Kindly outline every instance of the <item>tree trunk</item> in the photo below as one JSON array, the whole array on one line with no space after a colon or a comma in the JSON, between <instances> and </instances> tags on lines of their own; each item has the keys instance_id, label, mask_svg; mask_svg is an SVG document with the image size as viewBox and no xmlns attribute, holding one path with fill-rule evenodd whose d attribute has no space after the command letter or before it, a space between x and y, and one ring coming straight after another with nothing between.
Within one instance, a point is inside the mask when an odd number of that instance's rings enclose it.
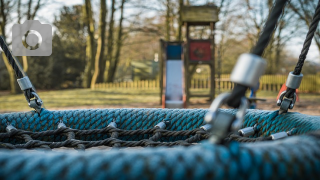
<instances>
[{"instance_id":1,"label":"tree trunk","mask_svg":"<svg viewBox=\"0 0 320 180\"><path fill-rule=\"evenodd\" d=\"M170 0L166 0L166 9L167 7L166 14L166 41L170 41Z\"/></svg>"},{"instance_id":2,"label":"tree trunk","mask_svg":"<svg viewBox=\"0 0 320 180\"><path fill-rule=\"evenodd\" d=\"M2 57L4 61L4 62L9 74L10 90L11 94L17 94L19 92L18 89L17 85L16 78L14 71L9 63L9 60L8 62L7 58L4 53L2 53Z\"/></svg>"},{"instance_id":3,"label":"tree trunk","mask_svg":"<svg viewBox=\"0 0 320 180\"><path fill-rule=\"evenodd\" d=\"M183 22L182 21L181 10L183 6L183 0L179 0L179 11L178 16L179 14L179 19L178 30L177 41L182 41L182 26Z\"/></svg>"},{"instance_id":4,"label":"tree trunk","mask_svg":"<svg viewBox=\"0 0 320 180\"><path fill-rule=\"evenodd\" d=\"M100 10L99 29L99 37L97 45L97 50L95 58L95 69L91 82L91 89L94 89L95 84L97 80L99 73L99 69L100 63L104 57L105 36L106 22L106 12L107 14L106 0L100 0Z\"/></svg>"},{"instance_id":5,"label":"tree trunk","mask_svg":"<svg viewBox=\"0 0 320 180\"><path fill-rule=\"evenodd\" d=\"M113 72L113 53L113 38L114 26L114 22L115 4L115 0L112 0L111 14L109 28L108 35L107 52L107 61L109 61L108 72L105 73L107 73L107 77L106 82L112 82L113 80L113 74L116 72ZM103 65L106 66L106 64ZM104 74L104 71L103 72Z\"/></svg>"},{"instance_id":6,"label":"tree trunk","mask_svg":"<svg viewBox=\"0 0 320 180\"><path fill-rule=\"evenodd\" d=\"M121 3L121 13L119 23L119 28L117 40L117 45L116 52L113 64L110 65L110 67L111 69L109 70L110 74L110 79L114 79L117 68L118 62L119 64L120 55L122 44L123 27L124 11L124 4L126 0L122 0Z\"/></svg>"},{"instance_id":7,"label":"tree trunk","mask_svg":"<svg viewBox=\"0 0 320 180\"><path fill-rule=\"evenodd\" d=\"M2 53L2 57L9 74L10 86L10 91L12 94L16 94L19 92L18 89L15 74L13 69L7 59L4 53ZM5 38L6 37L6 33L5 29L8 17L7 18L8 13L5 12L5 5L4 0L0 0L0 16L2 19L0 30L1 30L0 35L1 35Z\"/></svg>"},{"instance_id":8,"label":"tree trunk","mask_svg":"<svg viewBox=\"0 0 320 180\"><path fill-rule=\"evenodd\" d=\"M92 73L94 61L94 25L93 20L92 9L90 0L85 0L85 13L84 11L86 24L88 28L87 44L86 49L86 66L84 72L83 80L82 85L85 88L89 88L92 76Z\"/></svg>"}]
</instances>

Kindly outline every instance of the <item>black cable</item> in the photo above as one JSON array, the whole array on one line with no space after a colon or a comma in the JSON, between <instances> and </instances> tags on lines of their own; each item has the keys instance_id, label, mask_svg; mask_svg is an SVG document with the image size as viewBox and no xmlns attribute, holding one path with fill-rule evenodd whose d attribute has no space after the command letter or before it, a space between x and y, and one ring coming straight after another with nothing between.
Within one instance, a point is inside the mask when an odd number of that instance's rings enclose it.
<instances>
[{"instance_id":1,"label":"black cable","mask_svg":"<svg viewBox=\"0 0 320 180\"><path fill-rule=\"evenodd\" d=\"M274 4L270 14L268 18L261 34L256 45L252 50L251 53L259 56L263 56L262 55L270 40L275 29L276 29L278 20L281 15L288 0L276 0ZM233 108L237 108L241 105L240 104L241 97L245 96L246 91L248 87L243 85L237 84L231 93L227 101L227 105L233 107Z\"/></svg>"},{"instance_id":2,"label":"black cable","mask_svg":"<svg viewBox=\"0 0 320 180\"><path fill-rule=\"evenodd\" d=\"M320 1L318 1L318 4L316 8L315 13L312 20L309 30L306 36L306 38L304 42L303 47L299 56L299 59L294 69L293 74L296 75L300 75L304 62L306 58L314 36L314 34L318 26L320 18ZM295 89L287 88L286 92L285 97L289 98L293 98L294 94L296 91Z\"/></svg>"},{"instance_id":3,"label":"black cable","mask_svg":"<svg viewBox=\"0 0 320 180\"><path fill-rule=\"evenodd\" d=\"M8 61L12 67L15 73L17 78L23 78L24 75L19 66L16 62L15 58L14 58L5 42L4 38L1 35L0 38L0 46L5 54L8 60Z\"/></svg>"},{"instance_id":4,"label":"black cable","mask_svg":"<svg viewBox=\"0 0 320 180\"><path fill-rule=\"evenodd\" d=\"M7 58L9 63L12 67L14 71L17 78L19 79L24 77L25 76L26 76L20 65L11 53L11 52L8 47L5 41L4 37L0 36L0 46L5 54ZM31 87L30 89L28 89L24 90L24 94L27 100L31 100L29 99L34 98L34 95L31 93L34 92Z\"/></svg>"}]
</instances>

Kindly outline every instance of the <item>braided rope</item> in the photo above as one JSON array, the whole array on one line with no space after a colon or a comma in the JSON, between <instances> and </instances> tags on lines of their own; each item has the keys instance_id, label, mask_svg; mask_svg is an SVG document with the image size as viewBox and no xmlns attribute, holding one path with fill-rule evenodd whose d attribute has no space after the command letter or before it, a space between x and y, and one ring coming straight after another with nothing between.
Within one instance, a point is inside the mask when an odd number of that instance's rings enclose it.
<instances>
[{"instance_id":1,"label":"braided rope","mask_svg":"<svg viewBox=\"0 0 320 180\"><path fill-rule=\"evenodd\" d=\"M107 127L102 129L84 130L73 129L62 127L55 130L50 130L39 132L34 132L15 129L10 130L8 133L0 133L0 140L10 138L11 141L16 138L17 139L24 139L26 143L24 144L18 144L4 143L0 142L0 148L7 148L11 149L20 148L28 149L37 148L44 148L49 149L65 147L70 147L83 150L89 148L99 146L122 147L131 147L144 146L148 147L161 146L177 146L175 145L189 146L200 141L204 139L208 139L209 133L201 129L188 130L180 131L170 131L158 128L158 127L142 130L144 129L134 130L123 130L112 127ZM102 140L91 141L79 140L75 136L80 137L94 135L98 134L111 134L111 136L107 138ZM66 140L59 142L50 142L38 140L34 140L33 138L41 138L45 136L67 136ZM137 141L126 141L118 139L122 136L149 135L154 134L148 139L144 139ZM170 136L183 136L190 137L183 141L182 140L173 142L158 142L161 137L167 137Z\"/></svg>"},{"instance_id":2,"label":"braided rope","mask_svg":"<svg viewBox=\"0 0 320 180\"><path fill-rule=\"evenodd\" d=\"M11 52L8 48L3 37L1 35L0 38L0 46L5 54L8 60L8 61L12 67L18 79L19 78L23 78L23 73L20 69L20 68L16 62L16 61L11 53Z\"/></svg>"},{"instance_id":3,"label":"braided rope","mask_svg":"<svg viewBox=\"0 0 320 180\"><path fill-rule=\"evenodd\" d=\"M314 36L314 34L318 26L320 18L320 1L318 1L318 4L315 11L313 18L304 42L303 47L299 56L299 59L294 69L293 74L296 75L300 75L301 72L310 47ZM285 97L292 98L293 98L294 94L296 91L296 89L287 88L286 92Z\"/></svg>"},{"instance_id":4,"label":"braided rope","mask_svg":"<svg viewBox=\"0 0 320 180\"><path fill-rule=\"evenodd\" d=\"M260 56L262 56L265 49L269 43L269 42L272 37L273 33L277 26L278 20L284 10L286 4L287 4L288 0L276 0L274 3L269 16L263 29L256 45L252 50L251 53ZM227 101L228 106L235 108L238 108L240 105L240 99L245 96L245 92L247 91L248 87L238 84L236 84L228 100Z\"/></svg>"},{"instance_id":5,"label":"braided rope","mask_svg":"<svg viewBox=\"0 0 320 180\"><path fill-rule=\"evenodd\" d=\"M14 71L17 78L23 78L25 73L23 71L20 65L16 60L9 49L4 39L4 37L0 36L0 46L5 54L7 58L9 63L12 67ZM31 89L26 89L25 91L24 89L24 94L28 101L32 98L34 98L34 95L32 94L33 90Z\"/></svg>"},{"instance_id":6,"label":"braided rope","mask_svg":"<svg viewBox=\"0 0 320 180\"><path fill-rule=\"evenodd\" d=\"M64 151L48 152L49 151L38 152L30 151L26 153L16 150L6 151L0 150L0 179L7 179L89 179L191 179L296 179L317 179L320 175L320 145L319 132L298 137L292 137L275 142L247 144L232 143L226 146L215 145L205 142L198 145L189 147L161 148L130 149L116 150L95 150L84 152Z\"/></svg>"}]
</instances>

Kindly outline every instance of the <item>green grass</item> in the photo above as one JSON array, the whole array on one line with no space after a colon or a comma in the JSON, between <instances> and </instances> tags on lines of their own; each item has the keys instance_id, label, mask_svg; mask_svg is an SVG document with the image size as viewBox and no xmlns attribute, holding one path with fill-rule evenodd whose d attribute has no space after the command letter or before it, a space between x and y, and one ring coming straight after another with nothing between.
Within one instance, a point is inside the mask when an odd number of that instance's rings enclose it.
<instances>
[{"instance_id":1,"label":"green grass","mask_svg":"<svg viewBox=\"0 0 320 180\"><path fill-rule=\"evenodd\" d=\"M63 90L43 91L39 91L38 94L42 99L45 104L45 108L49 109L53 109L57 108L62 109L66 107L70 107L75 108L80 107L91 108L95 108L95 106L104 106L113 107L111 106L124 107L130 105L133 107L143 107L147 108L160 107L159 103L160 101L159 90L148 90L126 89L115 89L101 90L79 89L75 89L71 90ZM14 95L10 95L6 93L0 92L0 112L23 111L27 111L31 110L28 106L23 94ZM276 92L258 91L257 96L261 98L268 98L275 99L278 93ZM320 94L300 94L300 98L311 100L315 102L320 102ZM199 94L203 93L207 94L209 92L206 90L192 90L193 93ZM218 94L218 91L215 92Z\"/></svg>"},{"instance_id":2,"label":"green grass","mask_svg":"<svg viewBox=\"0 0 320 180\"><path fill-rule=\"evenodd\" d=\"M65 90L49 91L37 92L43 101L46 109L55 108L69 107L86 106L109 105L124 105L136 103L159 102L160 98L158 90L130 90L126 89L120 90L113 89L107 90L101 90L79 89L73 90ZM30 110L24 97L23 94L13 95L0 95L0 111L21 111Z\"/></svg>"}]
</instances>

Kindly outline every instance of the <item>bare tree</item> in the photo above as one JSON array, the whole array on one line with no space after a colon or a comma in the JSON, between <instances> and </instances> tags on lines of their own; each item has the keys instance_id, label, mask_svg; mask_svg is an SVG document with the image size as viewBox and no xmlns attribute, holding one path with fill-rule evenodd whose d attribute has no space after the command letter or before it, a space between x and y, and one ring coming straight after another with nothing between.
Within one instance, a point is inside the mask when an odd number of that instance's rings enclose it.
<instances>
[{"instance_id":1,"label":"bare tree","mask_svg":"<svg viewBox=\"0 0 320 180\"><path fill-rule=\"evenodd\" d=\"M13 1L7 0L0 0L0 21L1 25L0 30L1 30L0 34L5 38L6 41L6 26L10 18L10 16L9 14L15 5ZM3 52L2 54L2 58L4 61L4 62L9 74L10 86L10 92L13 94L15 94L19 92L17 88L17 84L15 75L14 71L11 66L7 58Z\"/></svg>"},{"instance_id":2,"label":"bare tree","mask_svg":"<svg viewBox=\"0 0 320 180\"><path fill-rule=\"evenodd\" d=\"M121 8L120 6L121 11L119 23L118 38L117 36L116 47L116 51L114 60L112 64L110 64L111 69L112 67L111 74L112 72L110 79L114 79L118 64L119 64L120 54L122 46L123 42L122 44L123 38L122 40L123 33L123 29L124 11L124 5L126 1L127 0L122 0L121 3Z\"/></svg>"},{"instance_id":3,"label":"bare tree","mask_svg":"<svg viewBox=\"0 0 320 180\"><path fill-rule=\"evenodd\" d=\"M316 6L318 1L304 0L298 0L294 1L289 4L290 9L298 16L298 19L304 23L309 27L311 23L313 15L315 11ZM319 51L320 51L320 29L318 28L315 33L314 38L314 39Z\"/></svg>"},{"instance_id":4,"label":"bare tree","mask_svg":"<svg viewBox=\"0 0 320 180\"><path fill-rule=\"evenodd\" d=\"M86 56L86 65L83 77L83 81L82 83L83 87L88 88L90 87L91 83L93 66L94 62L94 27L93 16L92 12L91 1L89 0L85 0L84 12L85 16L85 22L87 26L87 31L88 35L87 37Z\"/></svg>"},{"instance_id":5,"label":"bare tree","mask_svg":"<svg viewBox=\"0 0 320 180\"><path fill-rule=\"evenodd\" d=\"M100 9L99 28L99 36L98 40L97 49L95 60L95 69L91 82L91 89L94 89L95 84L99 75L101 62L103 61L104 57L105 41L106 17L107 13L107 9L106 0L100 0ZM101 65L105 67L105 63Z\"/></svg>"},{"instance_id":6,"label":"bare tree","mask_svg":"<svg viewBox=\"0 0 320 180\"><path fill-rule=\"evenodd\" d=\"M107 78L106 80L107 82L111 82L113 81L113 77L115 72L113 72L112 62L113 60L113 41L114 23L114 15L116 10L115 5L115 0L112 0L111 11L111 15L109 25L108 35L107 52L107 61L109 61L109 65L107 74ZM105 64L104 66L106 66Z\"/></svg>"}]
</instances>

